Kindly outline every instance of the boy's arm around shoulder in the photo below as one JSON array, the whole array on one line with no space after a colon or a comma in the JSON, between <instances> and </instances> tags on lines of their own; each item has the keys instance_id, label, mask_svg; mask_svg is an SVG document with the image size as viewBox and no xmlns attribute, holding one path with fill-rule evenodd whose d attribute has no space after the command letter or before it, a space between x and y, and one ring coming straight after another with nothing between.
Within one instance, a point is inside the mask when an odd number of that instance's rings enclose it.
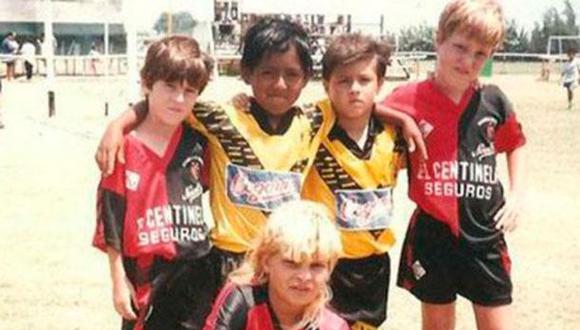
<instances>
[{"instance_id":1,"label":"boy's arm around shoulder","mask_svg":"<svg viewBox=\"0 0 580 330\"><path fill-rule=\"evenodd\" d=\"M421 132L415 120L409 115L401 111L390 108L383 104L377 104L375 108L375 114L380 119L388 123L392 123L400 128L403 137L408 147L409 152L413 152L418 151L422 159L426 160L428 157L427 149Z\"/></svg>"},{"instance_id":2,"label":"boy's arm around shoulder","mask_svg":"<svg viewBox=\"0 0 580 330\"><path fill-rule=\"evenodd\" d=\"M113 172L117 160L124 164L125 158L123 145L124 139L124 134L134 129L137 125L143 121L147 113L147 105L146 101L140 101L125 111L118 117L109 123L101 139L95 155L95 159L103 175L108 176Z\"/></svg>"}]
</instances>

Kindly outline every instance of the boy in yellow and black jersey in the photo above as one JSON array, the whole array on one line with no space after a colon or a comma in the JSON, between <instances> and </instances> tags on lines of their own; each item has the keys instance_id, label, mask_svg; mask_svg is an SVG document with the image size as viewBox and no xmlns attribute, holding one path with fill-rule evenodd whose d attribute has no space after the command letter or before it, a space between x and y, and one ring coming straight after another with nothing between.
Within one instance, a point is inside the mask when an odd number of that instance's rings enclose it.
<instances>
[{"instance_id":1,"label":"boy in yellow and black jersey","mask_svg":"<svg viewBox=\"0 0 580 330\"><path fill-rule=\"evenodd\" d=\"M339 261L330 282L333 293L331 305L350 324L352 329L376 329L385 321L386 315L390 269L390 260L388 251L395 241L394 235L389 226L392 219L392 191L396 183L397 173L403 164L405 158L403 141L393 126L381 122L373 116L374 100L382 85L390 53L387 47L366 36L354 34L340 36L332 42L323 58L323 83L329 98L318 103L316 107L325 112L331 109L336 117L336 122L318 150L313 167L306 180L303 197L324 203L334 212L337 225L340 229L345 255Z\"/></svg>"}]
</instances>

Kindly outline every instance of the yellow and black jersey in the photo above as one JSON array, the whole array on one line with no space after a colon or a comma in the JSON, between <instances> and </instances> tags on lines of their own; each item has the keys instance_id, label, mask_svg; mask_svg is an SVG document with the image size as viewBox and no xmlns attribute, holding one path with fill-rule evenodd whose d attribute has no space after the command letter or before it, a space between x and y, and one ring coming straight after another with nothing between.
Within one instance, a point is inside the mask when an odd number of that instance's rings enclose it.
<instances>
[{"instance_id":1,"label":"yellow and black jersey","mask_svg":"<svg viewBox=\"0 0 580 330\"><path fill-rule=\"evenodd\" d=\"M348 136L344 130L335 123L328 136L324 139L317 153L313 168L306 180L303 192L304 198L321 202L334 212L336 221L341 233L346 258L362 258L370 255L384 253L395 243L394 235L389 226L392 216L392 190L395 186L398 171L404 164L404 146L403 141L392 126L382 124L375 118L370 119L366 144L362 150ZM330 111L331 107L329 100L318 102L317 107L325 112Z\"/></svg>"},{"instance_id":2,"label":"yellow and black jersey","mask_svg":"<svg viewBox=\"0 0 580 330\"><path fill-rule=\"evenodd\" d=\"M307 173L312 165L315 155L323 136L327 135L334 121L333 115L328 108L309 107L304 109L296 107L290 110L277 132L266 129L265 113L252 99L251 112L237 109L231 105L219 105L212 103L197 103L188 121L191 125L207 136L211 161L210 170L210 192L211 206L216 227L212 230L212 238L215 245L221 249L238 253L247 251L251 241L264 223L269 212L283 202L298 199Z\"/></svg>"}]
</instances>

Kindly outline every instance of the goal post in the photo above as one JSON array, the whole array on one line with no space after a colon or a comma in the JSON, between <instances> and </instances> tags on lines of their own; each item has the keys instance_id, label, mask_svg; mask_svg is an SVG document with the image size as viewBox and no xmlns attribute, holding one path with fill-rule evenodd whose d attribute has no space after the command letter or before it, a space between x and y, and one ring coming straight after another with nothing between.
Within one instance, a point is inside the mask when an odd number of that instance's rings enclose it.
<instances>
[{"instance_id":1,"label":"goal post","mask_svg":"<svg viewBox=\"0 0 580 330\"><path fill-rule=\"evenodd\" d=\"M548 41L546 47L546 54L549 56L555 55L559 57L563 57L568 49L573 48L580 52L580 35L575 36L563 35L553 35L548 37Z\"/></svg>"}]
</instances>

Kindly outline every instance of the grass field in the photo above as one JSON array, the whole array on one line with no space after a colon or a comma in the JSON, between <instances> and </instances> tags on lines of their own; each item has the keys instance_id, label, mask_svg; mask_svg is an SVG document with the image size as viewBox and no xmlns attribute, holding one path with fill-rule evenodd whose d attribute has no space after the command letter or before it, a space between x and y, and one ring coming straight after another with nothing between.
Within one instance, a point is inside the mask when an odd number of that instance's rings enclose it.
<instances>
[{"instance_id":1,"label":"grass field","mask_svg":"<svg viewBox=\"0 0 580 330\"><path fill-rule=\"evenodd\" d=\"M123 110L123 81L72 79L57 80L56 89L56 117L47 118L46 94L42 80L30 82L5 82L2 103L6 128L0 131L0 262L0 329L118 329L119 322L111 303L107 264L105 256L90 246L95 220L95 189L99 175L92 158L100 135L110 117L104 117L104 101L110 100L111 116ZM565 91L554 82L539 82L531 75L496 75L490 81L499 85L512 100L528 138L525 154L527 199L520 226L508 239L513 262L515 329L580 329L580 318L580 240L576 237L580 213L580 100L580 89L577 104L571 111L566 109ZM406 292L391 283L388 321L383 329L420 329L419 303ZM412 206L406 198L405 172L395 193L397 220L393 227L400 239L392 253L392 267L397 268L400 244ZM227 100L233 92L247 89L237 78L221 78L211 84L204 96L209 99ZM461 298L458 302L458 329L475 329L470 305ZM312 82L303 92L303 101L316 100L323 92L320 82ZM389 82L383 92L387 93L400 82Z\"/></svg>"}]
</instances>

